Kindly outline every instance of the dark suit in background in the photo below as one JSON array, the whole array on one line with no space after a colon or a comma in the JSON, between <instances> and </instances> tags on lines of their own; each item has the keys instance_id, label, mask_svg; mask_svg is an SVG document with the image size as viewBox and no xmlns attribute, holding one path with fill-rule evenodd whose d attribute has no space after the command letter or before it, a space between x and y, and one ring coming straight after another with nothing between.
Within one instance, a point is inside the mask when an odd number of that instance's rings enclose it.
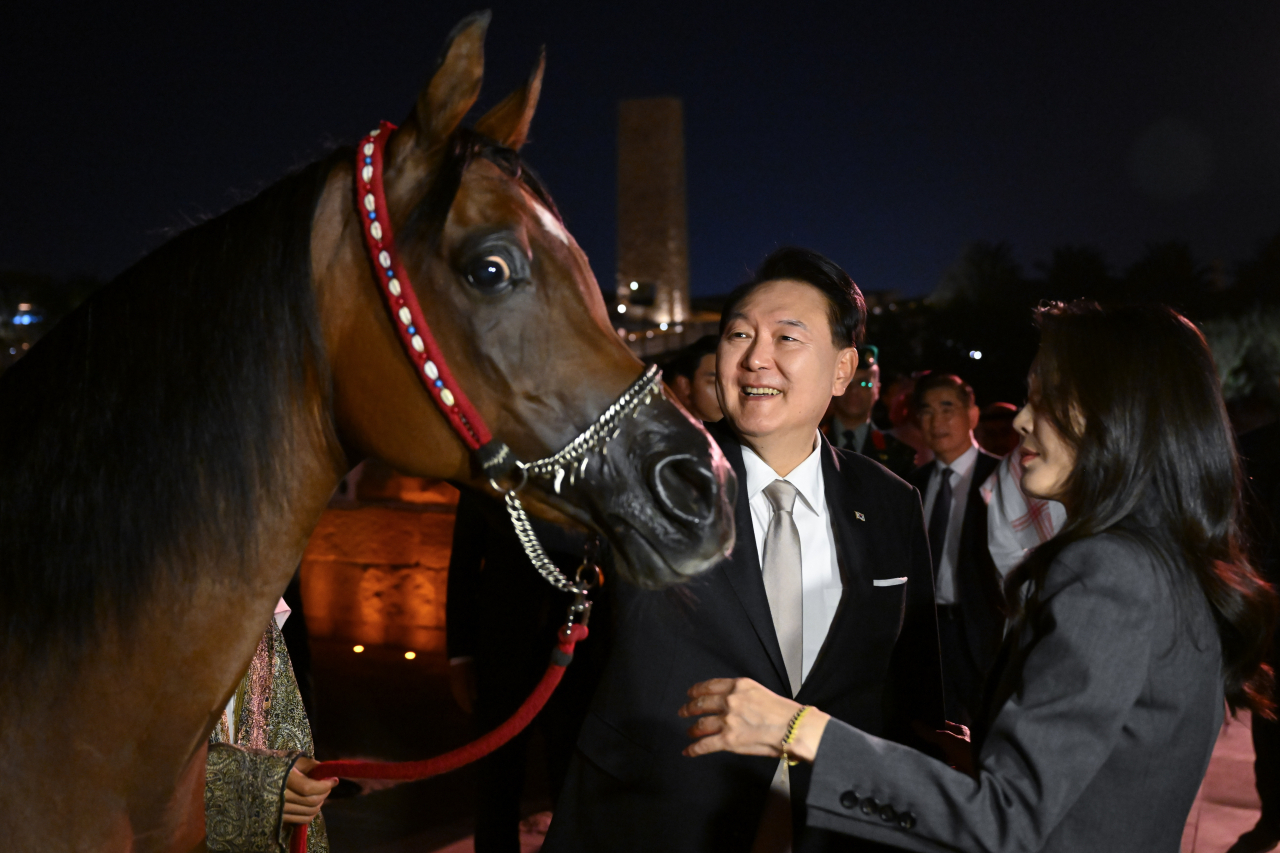
<instances>
[{"instance_id":1,"label":"dark suit in background","mask_svg":"<svg viewBox=\"0 0 1280 853\"><path fill-rule=\"evenodd\" d=\"M997 467L1001 459L978 448L967 491L967 498L959 533L960 539L957 563L954 567L957 603L938 607L938 614L945 688L948 701L948 718L960 723L974 718L982 700L983 683L995 659L1002 640L1006 614L1001 576L988 550L987 504L980 492L980 487ZM912 471L908 480L924 496L937 470L937 463L931 462Z\"/></svg>"},{"instance_id":2,"label":"dark suit in background","mask_svg":"<svg viewBox=\"0 0 1280 853\"><path fill-rule=\"evenodd\" d=\"M842 428L837 417L832 416L822 426L823 431L834 446L859 453L875 460L900 477L907 478L916 466L914 462L916 454L915 449L878 428L873 421L869 422L860 446L854 446L858 440L857 431Z\"/></svg>"},{"instance_id":3,"label":"dark suit in background","mask_svg":"<svg viewBox=\"0 0 1280 853\"><path fill-rule=\"evenodd\" d=\"M727 427L713 423L709 428L737 474L736 543L730 558L683 586L659 592L616 586L616 645L582 730L544 849L548 853L573 851L690 853L748 851L753 843L778 759L720 753L694 758L681 756L691 721L676 716L693 684L716 677L750 677L779 695L792 695L770 613L746 490L742 448ZM942 719L941 678L930 565L918 493L908 485L865 457L832 448L822 439L821 464L843 587L840 604L818 657L795 698L878 734L908 742L913 719L939 725ZM873 849L803 825L809 768L800 764L791 775L795 851ZM872 582L904 578L906 582L878 585Z\"/></svg>"},{"instance_id":4,"label":"dark suit in background","mask_svg":"<svg viewBox=\"0 0 1280 853\"><path fill-rule=\"evenodd\" d=\"M564 624L571 596L554 589L534 568L515 535L503 503L464 489L458 504L449 569L446 614L447 647L450 659L473 657L476 679L475 723L481 732L490 731L508 718L532 691L546 669L557 629ZM528 729L481 762L475 838L476 853L519 853L520 796L524 788L527 753L533 729L541 729L546 742L548 786L553 801L562 784L578 730L608 653L608 603L597 603L590 622L591 636L577 647L574 660L546 706ZM536 519L532 524L551 560L571 577L583 559L585 536Z\"/></svg>"}]
</instances>

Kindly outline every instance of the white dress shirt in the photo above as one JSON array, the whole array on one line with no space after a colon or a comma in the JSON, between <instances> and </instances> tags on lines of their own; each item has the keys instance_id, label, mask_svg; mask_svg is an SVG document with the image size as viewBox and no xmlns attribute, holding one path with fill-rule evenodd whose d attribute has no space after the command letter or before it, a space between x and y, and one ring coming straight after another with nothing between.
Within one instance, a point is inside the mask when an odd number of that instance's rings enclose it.
<instances>
[{"instance_id":1,"label":"white dress shirt","mask_svg":"<svg viewBox=\"0 0 1280 853\"><path fill-rule=\"evenodd\" d=\"M950 605L958 603L959 599L956 587L955 570L958 563L962 525L975 465L978 455L978 447L974 444L948 466L938 460L934 461L935 468L930 478L925 497L924 516L927 525L932 516L933 507L941 484L940 470L947 467L951 468L952 505L939 566L935 567L935 602L941 605Z\"/></svg>"},{"instance_id":2,"label":"white dress shirt","mask_svg":"<svg viewBox=\"0 0 1280 853\"><path fill-rule=\"evenodd\" d=\"M802 681L806 678L817 657L839 605L843 588L836 555L835 541L825 495L821 458L822 442L817 440L814 451L786 477L781 477L749 447L742 446L747 491L758 555L762 565L765 538L774 508L762 491L775 480L784 479L796 488L799 494L792 512L801 543L802 605Z\"/></svg>"}]
</instances>

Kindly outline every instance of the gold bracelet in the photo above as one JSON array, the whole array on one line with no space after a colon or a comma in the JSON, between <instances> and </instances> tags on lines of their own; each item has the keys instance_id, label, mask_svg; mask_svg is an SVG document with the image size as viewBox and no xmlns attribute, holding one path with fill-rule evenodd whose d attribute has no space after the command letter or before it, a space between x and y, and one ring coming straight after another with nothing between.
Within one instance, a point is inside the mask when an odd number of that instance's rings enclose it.
<instances>
[{"instance_id":1,"label":"gold bracelet","mask_svg":"<svg viewBox=\"0 0 1280 853\"><path fill-rule=\"evenodd\" d=\"M807 712L811 710L814 706L804 706L793 715L788 725L786 733L781 742L781 758L789 766L794 766L798 764L798 760L791 758L788 754L788 748L793 742L800 722Z\"/></svg>"}]
</instances>

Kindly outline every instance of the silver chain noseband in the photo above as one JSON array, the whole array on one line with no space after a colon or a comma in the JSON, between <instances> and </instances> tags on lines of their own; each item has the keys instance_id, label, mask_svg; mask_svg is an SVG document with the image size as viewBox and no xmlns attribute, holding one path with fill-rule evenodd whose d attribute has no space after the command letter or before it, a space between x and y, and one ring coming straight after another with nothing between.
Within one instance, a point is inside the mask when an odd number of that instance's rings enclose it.
<instances>
[{"instance_id":1,"label":"silver chain noseband","mask_svg":"<svg viewBox=\"0 0 1280 853\"><path fill-rule=\"evenodd\" d=\"M554 491L559 494L566 476L571 486L579 476L585 476L593 450L603 455L607 452L607 444L620 433L623 420L629 414L634 417L640 407L648 404L655 395L662 397L661 370L653 364L584 431L557 453L531 463L516 461L515 466L520 473L517 484L506 490L490 478L490 485L495 491L502 493L516 534L527 556L542 577L558 590L585 595L587 588L570 579L550 560L537 537L517 493L527 482L530 476L551 481Z\"/></svg>"}]
</instances>

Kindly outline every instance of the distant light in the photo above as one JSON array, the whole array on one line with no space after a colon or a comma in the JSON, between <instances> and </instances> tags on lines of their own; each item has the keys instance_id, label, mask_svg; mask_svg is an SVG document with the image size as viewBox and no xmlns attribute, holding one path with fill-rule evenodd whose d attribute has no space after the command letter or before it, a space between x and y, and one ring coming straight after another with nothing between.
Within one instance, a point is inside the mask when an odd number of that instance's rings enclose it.
<instances>
[{"instance_id":1,"label":"distant light","mask_svg":"<svg viewBox=\"0 0 1280 853\"><path fill-rule=\"evenodd\" d=\"M872 313L876 315L880 315L883 311L883 307L878 305L877 305L872 308Z\"/></svg>"},{"instance_id":2,"label":"distant light","mask_svg":"<svg viewBox=\"0 0 1280 853\"><path fill-rule=\"evenodd\" d=\"M411 650L405 652L404 655L405 659L412 660L416 658L416 653Z\"/></svg>"},{"instance_id":3,"label":"distant light","mask_svg":"<svg viewBox=\"0 0 1280 853\"><path fill-rule=\"evenodd\" d=\"M616 331L621 336L625 337L626 333L626 331L624 327L618 327Z\"/></svg>"},{"instance_id":4,"label":"distant light","mask_svg":"<svg viewBox=\"0 0 1280 853\"><path fill-rule=\"evenodd\" d=\"M638 290L638 286L639 286L637 281L632 281L629 285L630 290L634 291Z\"/></svg>"},{"instance_id":5,"label":"distant light","mask_svg":"<svg viewBox=\"0 0 1280 853\"><path fill-rule=\"evenodd\" d=\"M654 332L652 330L648 330L647 332L646 330L646 338L651 338L654 336Z\"/></svg>"},{"instance_id":6,"label":"distant light","mask_svg":"<svg viewBox=\"0 0 1280 853\"><path fill-rule=\"evenodd\" d=\"M675 333L676 332L682 332L683 330L683 325L681 324L676 324L674 328Z\"/></svg>"},{"instance_id":7,"label":"distant light","mask_svg":"<svg viewBox=\"0 0 1280 853\"><path fill-rule=\"evenodd\" d=\"M969 351L969 358L976 360L980 360L982 357L982 352L977 350Z\"/></svg>"},{"instance_id":8,"label":"distant light","mask_svg":"<svg viewBox=\"0 0 1280 853\"><path fill-rule=\"evenodd\" d=\"M625 304L618 304L616 309L618 313L622 314L626 313L627 307Z\"/></svg>"},{"instance_id":9,"label":"distant light","mask_svg":"<svg viewBox=\"0 0 1280 853\"><path fill-rule=\"evenodd\" d=\"M365 646L358 644L353 647L353 652L357 653L357 654L365 652Z\"/></svg>"},{"instance_id":10,"label":"distant light","mask_svg":"<svg viewBox=\"0 0 1280 853\"><path fill-rule=\"evenodd\" d=\"M888 307L890 311L896 311L897 307L896 303L890 303Z\"/></svg>"},{"instance_id":11,"label":"distant light","mask_svg":"<svg viewBox=\"0 0 1280 853\"><path fill-rule=\"evenodd\" d=\"M668 329L668 324L664 322L659 324L659 328L664 331Z\"/></svg>"},{"instance_id":12,"label":"distant light","mask_svg":"<svg viewBox=\"0 0 1280 853\"><path fill-rule=\"evenodd\" d=\"M18 308L19 311L30 311L32 307L30 303L19 303Z\"/></svg>"},{"instance_id":13,"label":"distant light","mask_svg":"<svg viewBox=\"0 0 1280 853\"><path fill-rule=\"evenodd\" d=\"M636 334L632 333L628 335L628 340L632 341L636 340Z\"/></svg>"}]
</instances>

